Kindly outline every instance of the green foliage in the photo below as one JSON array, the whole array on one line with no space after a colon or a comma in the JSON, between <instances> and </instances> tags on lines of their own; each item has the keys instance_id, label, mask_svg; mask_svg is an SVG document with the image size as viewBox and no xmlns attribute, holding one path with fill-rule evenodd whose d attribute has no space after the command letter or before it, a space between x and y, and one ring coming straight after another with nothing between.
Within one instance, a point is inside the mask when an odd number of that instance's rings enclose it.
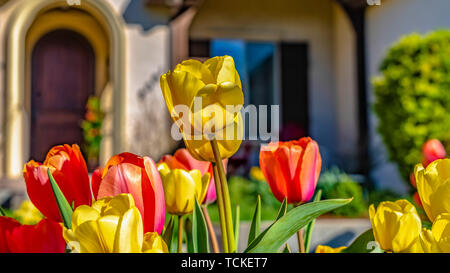
<instances>
[{"instance_id":1,"label":"green foliage","mask_svg":"<svg viewBox=\"0 0 450 273\"><path fill-rule=\"evenodd\" d=\"M73 228L72 227L71 216L72 218L73 211L72 207L69 204L65 197L52 175L50 169L47 169L47 173L50 181L51 186L57 205L62 219L65 227L69 229Z\"/></svg>"},{"instance_id":2,"label":"green foliage","mask_svg":"<svg viewBox=\"0 0 450 273\"><path fill-rule=\"evenodd\" d=\"M206 222L201 209L195 198L195 206L192 217L192 238L194 249L194 253L209 253L209 240L207 227Z\"/></svg>"},{"instance_id":3,"label":"green foliage","mask_svg":"<svg viewBox=\"0 0 450 273\"><path fill-rule=\"evenodd\" d=\"M248 245L258 236L260 232L261 212L261 200L259 194L258 196L254 213L252 220L248 237Z\"/></svg>"},{"instance_id":4,"label":"green foliage","mask_svg":"<svg viewBox=\"0 0 450 273\"><path fill-rule=\"evenodd\" d=\"M384 252L375 241L372 228L363 233L354 240L350 246L341 251L341 253L382 253Z\"/></svg>"},{"instance_id":5,"label":"green foliage","mask_svg":"<svg viewBox=\"0 0 450 273\"><path fill-rule=\"evenodd\" d=\"M336 184L332 191L327 194L327 199L345 198L349 198L354 197L353 201L348 205L337 209L331 212L332 214L351 217L355 217L360 216L365 213L367 208L363 195L362 187L356 182L351 181L347 181Z\"/></svg>"},{"instance_id":6,"label":"green foliage","mask_svg":"<svg viewBox=\"0 0 450 273\"><path fill-rule=\"evenodd\" d=\"M450 93L450 31L440 30L426 35L412 34L401 39L390 49L380 67L382 75L373 81L376 100L374 108L379 120L378 130L382 137L387 148L389 159L396 163L403 177L407 182L414 165L421 161L421 147L428 139L435 138L441 140L446 147L450 145Z\"/></svg>"},{"instance_id":7,"label":"green foliage","mask_svg":"<svg viewBox=\"0 0 450 273\"><path fill-rule=\"evenodd\" d=\"M331 212L332 214L342 216L352 217L356 217L360 216L366 212L367 208L366 202L363 193L363 189L360 184L351 179L351 177L335 168L332 168L331 170L323 172L319 180L317 188L323 191L323 199L349 198L353 198L353 201L349 204L343 207L337 209Z\"/></svg>"},{"instance_id":8,"label":"green foliage","mask_svg":"<svg viewBox=\"0 0 450 273\"><path fill-rule=\"evenodd\" d=\"M99 98L92 95L88 100L86 107L85 121L84 119L81 124L83 131L84 142L82 146L83 152L87 158L88 163L95 164L98 160L100 150L101 140L102 140L101 129L104 117L104 114L101 110L101 106Z\"/></svg>"},{"instance_id":9,"label":"green foliage","mask_svg":"<svg viewBox=\"0 0 450 273\"><path fill-rule=\"evenodd\" d=\"M176 247L177 246L173 243L177 241L174 238L174 230L176 227L175 223L175 219L176 217L172 215L166 215L166 219L169 219L169 221L165 227L164 232L163 230L162 237L163 239L167 245L170 253L175 252Z\"/></svg>"},{"instance_id":10,"label":"green foliage","mask_svg":"<svg viewBox=\"0 0 450 273\"><path fill-rule=\"evenodd\" d=\"M278 251L286 242L293 235L300 229L319 216L325 213L346 205L352 200L350 199L336 199L334 200L327 200L308 203L301 205L290 210L284 215L279 218L255 239L252 242L245 251L247 253L273 253Z\"/></svg>"}]
</instances>

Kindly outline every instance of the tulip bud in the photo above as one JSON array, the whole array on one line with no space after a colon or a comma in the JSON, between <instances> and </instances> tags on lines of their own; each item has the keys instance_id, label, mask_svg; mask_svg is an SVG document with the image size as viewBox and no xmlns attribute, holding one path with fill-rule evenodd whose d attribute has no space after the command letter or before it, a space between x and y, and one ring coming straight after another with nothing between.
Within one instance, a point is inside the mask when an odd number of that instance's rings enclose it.
<instances>
[{"instance_id":1,"label":"tulip bud","mask_svg":"<svg viewBox=\"0 0 450 273\"><path fill-rule=\"evenodd\" d=\"M102 180L98 182L98 177L93 176L93 190L95 195L96 187L98 193L94 198L99 199L110 196L114 196L124 193L130 193L133 197L135 203L142 216L144 223L144 232L157 232L159 235L162 231L165 219L165 208L164 193L161 180L156 165L150 157L141 157L131 153L122 153L112 157L107 163L104 169Z\"/></svg>"},{"instance_id":2,"label":"tulip bud","mask_svg":"<svg viewBox=\"0 0 450 273\"><path fill-rule=\"evenodd\" d=\"M178 149L173 156L171 155L166 155L162 157L159 163L166 163L170 169L183 169L189 171L197 169L201 172L202 176L209 172L210 178L209 186L206 195L204 199L203 204L208 204L213 203L216 199L216 194L215 183L212 166L211 162L205 161L200 161L196 159L191 155L187 149ZM224 169L226 172L228 160L226 158L223 162Z\"/></svg>"},{"instance_id":3,"label":"tulip bud","mask_svg":"<svg viewBox=\"0 0 450 273\"><path fill-rule=\"evenodd\" d=\"M202 177L199 170L186 171L182 169L176 169L170 170L166 163L160 163L158 167L162 180L165 195L166 207L167 212L174 215L183 215L192 213L195 205L195 198L200 205L202 203L207 191L210 178L208 173Z\"/></svg>"},{"instance_id":4,"label":"tulip bud","mask_svg":"<svg viewBox=\"0 0 450 273\"><path fill-rule=\"evenodd\" d=\"M429 164L426 168L421 164L417 164L415 168L415 177L417 184L417 188L420 199L424 209L428 217L433 222L440 213L450 213L450 171L450 159L438 159Z\"/></svg>"},{"instance_id":5,"label":"tulip bud","mask_svg":"<svg viewBox=\"0 0 450 273\"><path fill-rule=\"evenodd\" d=\"M238 149L243 139L243 123L241 111L244 101L241 82L232 57L228 56L211 58L203 63L196 60L187 60L176 66L174 70L162 75L160 80L161 88L169 113L180 129L187 149L197 160L216 162L210 143L211 138L216 138L222 158L230 158Z\"/></svg>"},{"instance_id":6,"label":"tulip bud","mask_svg":"<svg viewBox=\"0 0 450 273\"><path fill-rule=\"evenodd\" d=\"M309 137L305 137L295 141L270 143L266 146L261 147L260 154L260 167L275 197L281 202L286 198L288 203L293 204L298 204L309 201L312 197L314 193L320 173L322 161L317 143Z\"/></svg>"},{"instance_id":7,"label":"tulip bud","mask_svg":"<svg viewBox=\"0 0 450 273\"><path fill-rule=\"evenodd\" d=\"M75 144L71 146L67 145L56 146L51 149L47 155L44 163L39 163L32 160L25 165L23 172L27 188L27 192L30 199L43 215L55 221L60 222L62 221L60 214L47 173L48 167L69 204L73 203L75 208L81 205L90 205L92 202L92 197L87 166L78 146Z\"/></svg>"},{"instance_id":8,"label":"tulip bud","mask_svg":"<svg viewBox=\"0 0 450 273\"><path fill-rule=\"evenodd\" d=\"M405 252L417 252L421 250L419 238L419 235L421 231L421 221L414 206L406 200L399 200L395 202L381 202L376 210L373 204L369 207L369 213L375 239L383 250L396 253Z\"/></svg>"},{"instance_id":9,"label":"tulip bud","mask_svg":"<svg viewBox=\"0 0 450 273\"><path fill-rule=\"evenodd\" d=\"M429 165L432 162L438 159L442 159L446 157L446 152L444 147L440 141L436 139L431 139L426 142L423 146L422 150L423 154L423 164L425 167Z\"/></svg>"},{"instance_id":10,"label":"tulip bud","mask_svg":"<svg viewBox=\"0 0 450 273\"><path fill-rule=\"evenodd\" d=\"M426 253L450 253L450 213L443 213L438 216L434 222L432 226L431 230L423 229L420 238L423 250Z\"/></svg>"}]
</instances>

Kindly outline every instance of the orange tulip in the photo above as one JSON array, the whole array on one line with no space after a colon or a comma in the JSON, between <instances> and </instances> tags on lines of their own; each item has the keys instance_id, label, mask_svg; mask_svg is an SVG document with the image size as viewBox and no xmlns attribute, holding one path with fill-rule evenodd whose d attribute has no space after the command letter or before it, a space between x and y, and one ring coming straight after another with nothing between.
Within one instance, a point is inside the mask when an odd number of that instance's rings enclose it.
<instances>
[{"instance_id":1,"label":"orange tulip","mask_svg":"<svg viewBox=\"0 0 450 273\"><path fill-rule=\"evenodd\" d=\"M167 164L170 169L183 169L189 171L196 169L200 171L202 176L209 172L211 178L209 184L206 196L203 202L204 204L208 204L213 203L216 199L216 193L214 177L212 166L211 162L205 161L200 161L196 159L190 154L188 150L183 148L184 149L178 149L173 156L169 155L166 155L162 157L159 163L163 162ZM226 158L223 162L225 172L228 160Z\"/></svg>"},{"instance_id":2,"label":"orange tulip","mask_svg":"<svg viewBox=\"0 0 450 273\"><path fill-rule=\"evenodd\" d=\"M426 142L423 146L422 150L423 156L423 163L424 167L428 166L430 163L438 159L442 159L446 157L446 152L444 147L440 141L436 139L431 139Z\"/></svg>"},{"instance_id":3,"label":"orange tulip","mask_svg":"<svg viewBox=\"0 0 450 273\"><path fill-rule=\"evenodd\" d=\"M25 166L23 172L27 188L27 192L30 199L39 211L48 218L58 222L62 221L58 207L48 178L47 169L50 169L51 172L62 192L70 205L73 203L75 208L81 205L91 205L92 201L92 197L87 166L78 146L75 144L71 146L67 145L56 146L51 149L47 155L43 164L30 160Z\"/></svg>"},{"instance_id":4,"label":"orange tulip","mask_svg":"<svg viewBox=\"0 0 450 273\"><path fill-rule=\"evenodd\" d=\"M156 232L161 233L164 225L165 217L165 204L164 193L160 176L154 161L148 157L141 157L131 153L122 153L112 157L107 163L104 169L101 182L95 181L93 184L94 193L98 186L97 195L93 195L97 199L114 196L124 193L128 193L132 195L136 206L140 212L143 219L144 232ZM96 186L97 182L100 185Z\"/></svg>"},{"instance_id":5,"label":"orange tulip","mask_svg":"<svg viewBox=\"0 0 450 273\"><path fill-rule=\"evenodd\" d=\"M309 201L313 196L320 173L322 163L318 145L315 141L308 137L304 137L296 141L270 143L260 149L260 167L275 197L281 202L286 198L288 203L294 204L298 204Z\"/></svg>"},{"instance_id":6,"label":"orange tulip","mask_svg":"<svg viewBox=\"0 0 450 273\"><path fill-rule=\"evenodd\" d=\"M21 225L19 222L12 218L6 217L0 217L0 253L65 253L65 242L62 235L62 226L58 223L48 219L43 219L36 225Z\"/></svg>"}]
</instances>

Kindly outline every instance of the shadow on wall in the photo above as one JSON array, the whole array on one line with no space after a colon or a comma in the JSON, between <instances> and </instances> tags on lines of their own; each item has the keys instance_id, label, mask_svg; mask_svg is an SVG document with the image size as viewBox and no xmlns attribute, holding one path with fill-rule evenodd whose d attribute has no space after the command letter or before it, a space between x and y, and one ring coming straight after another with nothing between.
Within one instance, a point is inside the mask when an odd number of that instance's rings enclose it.
<instances>
[{"instance_id":1,"label":"shadow on wall","mask_svg":"<svg viewBox=\"0 0 450 273\"><path fill-rule=\"evenodd\" d=\"M157 25L166 24L169 22L171 11L171 9L163 4L157 5L156 4L149 6L145 0L130 0L123 13L123 18L127 24L137 24L141 26L145 32Z\"/></svg>"}]
</instances>

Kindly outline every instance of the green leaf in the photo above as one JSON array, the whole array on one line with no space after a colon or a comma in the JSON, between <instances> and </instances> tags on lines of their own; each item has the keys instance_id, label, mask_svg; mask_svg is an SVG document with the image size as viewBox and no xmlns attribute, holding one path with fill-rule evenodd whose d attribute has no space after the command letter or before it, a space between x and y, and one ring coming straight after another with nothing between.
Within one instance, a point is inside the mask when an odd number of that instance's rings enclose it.
<instances>
[{"instance_id":1,"label":"green leaf","mask_svg":"<svg viewBox=\"0 0 450 273\"><path fill-rule=\"evenodd\" d=\"M287 210L287 198L285 198L282 203L279 210L278 214L275 221L279 220L282 217L286 214Z\"/></svg>"},{"instance_id":2,"label":"green leaf","mask_svg":"<svg viewBox=\"0 0 450 273\"><path fill-rule=\"evenodd\" d=\"M236 209L234 217L234 222L235 224L234 229L236 252L238 252L239 235L240 219L240 206L238 205L236 205Z\"/></svg>"},{"instance_id":3,"label":"green leaf","mask_svg":"<svg viewBox=\"0 0 450 273\"><path fill-rule=\"evenodd\" d=\"M71 219L73 212L72 208L71 207L53 177L50 171L50 169L47 169L47 171L50 182L59 210L61 217L66 228L70 229L72 228L71 223Z\"/></svg>"},{"instance_id":4,"label":"green leaf","mask_svg":"<svg viewBox=\"0 0 450 273\"><path fill-rule=\"evenodd\" d=\"M6 212L0 205L0 216L7 216Z\"/></svg>"},{"instance_id":5,"label":"green leaf","mask_svg":"<svg viewBox=\"0 0 450 273\"><path fill-rule=\"evenodd\" d=\"M375 240L372 229L369 229L356 238L350 246L340 252L343 253L383 253L384 251L380 248L378 243Z\"/></svg>"},{"instance_id":6,"label":"green leaf","mask_svg":"<svg viewBox=\"0 0 450 273\"><path fill-rule=\"evenodd\" d=\"M311 240L312 234L314 227L316 219L314 219L306 226L305 231L305 236L304 240L305 246L305 252L308 253L309 253L310 244ZM313 201L314 202L320 201L322 193L322 190L319 190L316 194Z\"/></svg>"},{"instance_id":7,"label":"green leaf","mask_svg":"<svg viewBox=\"0 0 450 273\"><path fill-rule=\"evenodd\" d=\"M162 235L163 240L164 240L167 245L169 249L169 253L172 253L174 249L172 247L173 236L174 232L175 220L173 215L171 215L170 219Z\"/></svg>"},{"instance_id":8,"label":"green leaf","mask_svg":"<svg viewBox=\"0 0 450 273\"><path fill-rule=\"evenodd\" d=\"M282 252L283 253L291 253L291 250L287 242L285 246L285 247Z\"/></svg>"},{"instance_id":9,"label":"green leaf","mask_svg":"<svg viewBox=\"0 0 450 273\"><path fill-rule=\"evenodd\" d=\"M253 240L244 252L244 254L247 250L252 248L258 244L263 237L268 231L276 222L277 221L286 214L287 210L287 198L285 198L282 203L279 210L278 214L274 222L267 228L257 237Z\"/></svg>"},{"instance_id":10,"label":"green leaf","mask_svg":"<svg viewBox=\"0 0 450 273\"><path fill-rule=\"evenodd\" d=\"M193 221L191 221L190 217L186 216L184 222L184 232L186 236L184 237L186 241L187 249L188 253L197 253L198 251L197 252L198 247L197 246L197 242L193 237ZM180 219L180 217L177 218Z\"/></svg>"},{"instance_id":11,"label":"green leaf","mask_svg":"<svg viewBox=\"0 0 450 273\"><path fill-rule=\"evenodd\" d=\"M248 237L248 241L247 246L249 246L252 241L260 234L261 212L261 199L259 194L257 197L257 201L255 209L252 220Z\"/></svg>"},{"instance_id":12,"label":"green leaf","mask_svg":"<svg viewBox=\"0 0 450 273\"><path fill-rule=\"evenodd\" d=\"M312 220L325 213L350 203L352 199L333 199L331 200L327 200L310 203L305 204L294 208L288 212L257 237L245 251L247 253L268 253L277 252L285 242L299 230Z\"/></svg>"},{"instance_id":13,"label":"green leaf","mask_svg":"<svg viewBox=\"0 0 450 273\"><path fill-rule=\"evenodd\" d=\"M209 253L209 240L207 227L205 219L201 209L196 199L195 202L195 207L193 212L192 231L192 237L194 248L194 253Z\"/></svg>"}]
</instances>

